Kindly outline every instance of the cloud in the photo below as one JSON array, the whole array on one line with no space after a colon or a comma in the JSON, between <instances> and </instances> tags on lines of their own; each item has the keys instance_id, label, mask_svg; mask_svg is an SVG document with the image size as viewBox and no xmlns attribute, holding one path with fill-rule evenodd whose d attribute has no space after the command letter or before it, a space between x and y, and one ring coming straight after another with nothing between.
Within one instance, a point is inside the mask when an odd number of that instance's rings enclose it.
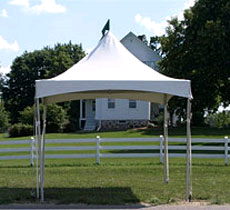
<instances>
[{"instance_id":1,"label":"cloud","mask_svg":"<svg viewBox=\"0 0 230 210\"><path fill-rule=\"evenodd\" d=\"M36 14L47 13L62 13L66 12L66 8L63 6L59 4L57 4L55 0L41 0L41 4L33 6L30 8L32 12Z\"/></svg>"},{"instance_id":2,"label":"cloud","mask_svg":"<svg viewBox=\"0 0 230 210\"><path fill-rule=\"evenodd\" d=\"M15 51L15 52L19 51L19 46L17 42L18 41L14 41L13 43L6 42L8 41L6 40L1 36L0 37L0 50L6 50Z\"/></svg>"},{"instance_id":3,"label":"cloud","mask_svg":"<svg viewBox=\"0 0 230 210\"><path fill-rule=\"evenodd\" d=\"M157 22L153 20L149 17L141 16L143 15L137 14L135 16L135 22L143 26L149 31L153 33L154 35L158 35L159 36L164 34L165 33L165 29L167 26L168 25L167 20L171 19L173 17L177 16L179 20L183 20L184 16L183 15L184 10L189 8L195 4L196 0L187 0L184 4L182 9L176 14L174 14L170 16L165 17L163 21L159 22Z\"/></svg>"},{"instance_id":4,"label":"cloud","mask_svg":"<svg viewBox=\"0 0 230 210\"><path fill-rule=\"evenodd\" d=\"M2 17L7 18L8 16L7 10L6 9L2 9L1 11L0 9L0 17Z\"/></svg>"},{"instance_id":5,"label":"cloud","mask_svg":"<svg viewBox=\"0 0 230 210\"><path fill-rule=\"evenodd\" d=\"M13 0L9 2L12 5L21 6L25 12L36 14L38 15L44 13L53 13L51 14L60 13L64 13L66 12L66 8L62 5L57 3L56 0L40 0L40 4L35 5L31 6L29 0Z\"/></svg>"},{"instance_id":6,"label":"cloud","mask_svg":"<svg viewBox=\"0 0 230 210\"><path fill-rule=\"evenodd\" d=\"M9 73L11 70L10 65L6 66L1 66L0 69L0 73L5 74Z\"/></svg>"},{"instance_id":7,"label":"cloud","mask_svg":"<svg viewBox=\"0 0 230 210\"><path fill-rule=\"evenodd\" d=\"M195 4L196 0L187 0L184 4L184 5L180 12L177 14L172 15L171 17L176 17L177 16L179 20L183 20L184 19L184 15L182 14L184 14L184 10L189 8L193 6Z\"/></svg>"},{"instance_id":8,"label":"cloud","mask_svg":"<svg viewBox=\"0 0 230 210\"><path fill-rule=\"evenodd\" d=\"M19 6L25 7L29 7L29 0L13 0L9 2L9 4Z\"/></svg>"},{"instance_id":9,"label":"cloud","mask_svg":"<svg viewBox=\"0 0 230 210\"><path fill-rule=\"evenodd\" d=\"M187 0L184 4L184 9L185 9L189 8L193 6L197 0Z\"/></svg>"},{"instance_id":10,"label":"cloud","mask_svg":"<svg viewBox=\"0 0 230 210\"><path fill-rule=\"evenodd\" d=\"M152 32L156 35L160 35L159 36L164 34L165 28L167 26L167 22L166 21L160 22L158 23L153 20L149 17L144 17L139 14L138 13L135 17L135 21L146 28L147 30Z\"/></svg>"}]
</instances>

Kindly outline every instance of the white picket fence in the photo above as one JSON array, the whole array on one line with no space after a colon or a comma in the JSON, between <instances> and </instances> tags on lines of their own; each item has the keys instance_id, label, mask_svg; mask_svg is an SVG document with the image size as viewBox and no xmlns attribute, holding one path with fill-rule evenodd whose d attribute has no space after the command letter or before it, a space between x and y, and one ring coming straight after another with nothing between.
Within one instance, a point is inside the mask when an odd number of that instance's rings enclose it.
<instances>
[{"instance_id":1,"label":"white picket fence","mask_svg":"<svg viewBox=\"0 0 230 210\"><path fill-rule=\"evenodd\" d=\"M163 146L163 137L161 136L158 138L101 138L98 136L94 139L54 139L46 140L47 144L55 143L61 145L53 147L46 146L46 151L56 151L57 154L45 154L46 159L53 159L76 158L95 158L96 163L100 163L101 158L135 158L156 157L160 158L160 161L163 162L163 157L164 153ZM220 158L224 159L225 164L228 165L230 156L229 153L230 148L229 145L229 139L227 136L222 139L214 139L192 138L192 158ZM0 153L7 153L28 152L28 155L5 155L0 156L0 160L28 159L29 159L32 166L36 157L36 143L33 138L30 140L4 141L0 141L0 145L8 145L9 148L4 148L0 149ZM169 138L169 157L186 157L186 138ZM119 144L124 142L128 143L141 142L150 142L154 145L140 145L136 146L132 145L124 146L119 145ZM71 143L94 143L94 146L60 146L64 143L66 144ZM61 151L82 151L84 154L58 154ZM10 145L19 145L25 144L29 147L11 148L10 149ZM112 142L118 144L114 146L107 145L103 145L103 143L110 143ZM95 151L95 153L91 154L84 153L84 151ZM204 151L210 151L210 153L201 154ZM214 154L217 152L223 154ZM125 154L124 151L129 151ZM203 145L196 145L198 144L205 144ZM152 150L156 151L151 153ZM136 150L139 152L134 152ZM146 150L151 150L147 152Z\"/></svg>"}]
</instances>

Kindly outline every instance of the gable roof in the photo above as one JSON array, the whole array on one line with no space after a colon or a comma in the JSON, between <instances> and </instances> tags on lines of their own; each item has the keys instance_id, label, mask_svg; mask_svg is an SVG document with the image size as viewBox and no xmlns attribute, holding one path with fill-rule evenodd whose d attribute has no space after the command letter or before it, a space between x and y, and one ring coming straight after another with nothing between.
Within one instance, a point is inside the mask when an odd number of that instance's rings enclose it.
<instances>
[{"instance_id":1,"label":"gable roof","mask_svg":"<svg viewBox=\"0 0 230 210\"><path fill-rule=\"evenodd\" d=\"M161 60L159 53L153 50L137 37L133 32L129 32L125 37L121 39L121 43L134 55L140 60L144 62L149 62L151 61L156 62L160 60Z\"/></svg>"}]
</instances>

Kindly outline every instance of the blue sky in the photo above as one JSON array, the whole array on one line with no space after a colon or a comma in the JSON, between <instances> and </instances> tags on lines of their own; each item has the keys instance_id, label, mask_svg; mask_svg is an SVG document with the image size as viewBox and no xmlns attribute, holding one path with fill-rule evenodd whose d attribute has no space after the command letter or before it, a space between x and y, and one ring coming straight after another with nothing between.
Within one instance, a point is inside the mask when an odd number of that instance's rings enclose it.
<instances>
[{"instance_id":1,"label":"blue sky","mask_svg":"<svg viewBox=\"0 0 230 210\"><path fill-rule=\"evenodd\" d=\"M108 18L111 22L111 30L119 40L126 35L130 30L137 35L146 34L147 38L154 35L160 35L164 33L164 29L167 25L166 20L175 15L182 19L182 11L190 6L194 5L194 0L0 0L0 72L6 73L10 70L10 66L15 57L20 55L25 51L32 51L36 49L40 49L47 45L52 46L57 42L64 43L71 41L77 44L81 43L84 50L89 51L94 48L101 37L101 31Z\"/></svg>"}]
</instances>

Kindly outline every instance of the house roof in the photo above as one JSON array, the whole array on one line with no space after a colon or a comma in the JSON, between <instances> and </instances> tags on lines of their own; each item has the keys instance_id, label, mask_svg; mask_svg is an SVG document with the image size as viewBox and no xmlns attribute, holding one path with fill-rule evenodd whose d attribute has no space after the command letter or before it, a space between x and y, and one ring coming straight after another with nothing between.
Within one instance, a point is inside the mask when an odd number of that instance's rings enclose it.
<instances>
[{"instance_id":1,"label":"house roof","mask_svg":"<svg viewBox=\"0 0 230 210\"><path fill-rule=\"evenodd\" d=\"M45 98L48 103L64 101L69 100L101 98L122 98L151 101L158 103L163 103L165 94L169 100L174 95L191 98L190 81L170 78L159 73L146 65L139 60L124 47L120 42L111 32L107 32L99 42L95 49L80 61L65 72L51 79L41 80L36 80L36 98Z\"/></svg>"},{"instance_id":2,"label":"house roof","mask_svg":"<svg viewBox=\"0 0 230 210\"><path fill-rule=\"evenodd\" d=\"M156 63L157 61L161 60L159 53L153 50L137 37L133 32L129 32L125 37L121 39L121 43L134 55L140 60L144 62L147 62L152 61Z\"/></svg>"}]
</instances>

